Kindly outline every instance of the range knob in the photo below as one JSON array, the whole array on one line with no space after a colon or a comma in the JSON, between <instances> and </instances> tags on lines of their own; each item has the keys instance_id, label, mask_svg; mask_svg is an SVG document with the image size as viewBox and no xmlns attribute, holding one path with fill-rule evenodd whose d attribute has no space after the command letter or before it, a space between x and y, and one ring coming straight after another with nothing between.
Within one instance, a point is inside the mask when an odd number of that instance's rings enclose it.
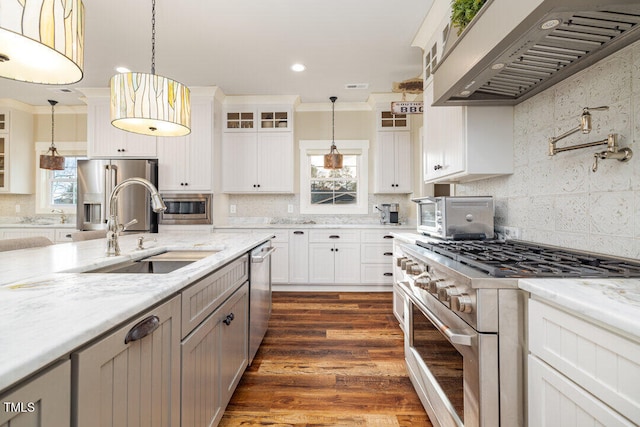
<instances>
[{"instance_id":1,"label":"range knob","mask_svg":"<svg viewBox=\"0 0 640 427\"><path fill-rule=\"evenodd\" d=\"M425 290L429 289L428 288L429 282L429 278L427 277L420 277L422 278L418 278L414 281L414 285L419 288Z\"/></svg>"},{"instance_id":2,"label":"range knob","mask_svg":"<svg viewBox=\"0 0 640 427\"><path fill-rule=\"evenodd\" d=\"M417 263L413 263L407 270L407 273L413 275L418 275L422 273L423 271L423 269L421 265Z\"/></svg>"},{"instance_id":3,"label":"range knob","mask_svg":"<svg viewBox=\"0 0 640 427\"><path fill-rule=\"evenodd\" d=\"M438 291L438 283L443 281L445 279L434 279L429 282L428 290L430 293L436 294Z\"/></svg>"},{"instance_id":4,"label":"range knob","mask_svg":"<svg viewBox=\"0 0 640 427\"><path fill-rule=\"evenodd\" d=\"M397 267L401 267L402 263L402 261L404 261L408 259L405 257L400 257L396 259L396 265Z\"/></svg>"},{"instance_id":5,"label":"range knob","mask_svg":"<svg viewBox=\"0 0 640 427\"><path fill-rule=\"evenodd\" d=\"M407 258L406 258L402 260L400 266L403 271L405 271L407 268L407 264L412 263L413 261Z\"/></svg>"},{"instance_id":6,"label":"range knob","mask_svg":"<svg viewBox=\"0 0 640 427\"><path fill-rule=\"evenodd\" d=\"M452 295L457 294L457 290L455 286L451 285L438 286L436 285L438 287L437 294L438 299L443 302L450 302L450 299Z\"/></svg>"},{"instance_id":7,"label":"range knob","mask_svg":"<svg viewBox=\"0 0 640 427\"><path fill-rule=\"evenodd\" d=\"M473 313L473 302L471 298L468 294L463 293L458 295L452 295L450 299L451 309L463 313Z\"/></svg>"}]
</instances>

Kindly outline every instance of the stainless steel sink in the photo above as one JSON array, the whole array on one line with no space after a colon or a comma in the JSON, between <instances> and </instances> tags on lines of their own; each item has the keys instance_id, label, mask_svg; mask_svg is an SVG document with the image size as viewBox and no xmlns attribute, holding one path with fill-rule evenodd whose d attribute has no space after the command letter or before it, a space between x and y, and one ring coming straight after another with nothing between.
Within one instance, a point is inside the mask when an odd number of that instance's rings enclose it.
<instances>
[{"instance_id":1,"label":"stainless steel sink","mask_svg":"<svg viewBox=\"0 0 640 427\"><path fill-rule=\"evenodd\" d=\"M217 250L197 251L192 251L173 250L151 256L138 260L131 260L109 266L104 267L84 272L87 273L116 273L139 274L164 274L169 273L218 252Z\"/></svg>"}]
</instances>

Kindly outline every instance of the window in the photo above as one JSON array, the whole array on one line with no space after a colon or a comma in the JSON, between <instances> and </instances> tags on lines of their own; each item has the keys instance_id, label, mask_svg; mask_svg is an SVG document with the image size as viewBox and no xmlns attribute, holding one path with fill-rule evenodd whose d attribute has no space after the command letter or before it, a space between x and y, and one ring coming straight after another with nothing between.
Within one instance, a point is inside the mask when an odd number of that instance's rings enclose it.
<instances>
[{"instance_id":1,"label":"window","mask_svg":"<svg viewBox=\"0 0 640 427\"><path fill-rule=\"evenodd\" d=\"M36 213L41 214L51 214L52 209L61 209L65 214L76 215L77 189L77 159L85 157L85 143L62 143L56 142L59 154L65 157L65 169L57 171L40 169L38 166L39 162L39 155L47 152L50 143L38 142L36 146Z\"/></svg>"},{"instance_id":2,"label":"window","mask_svg":"<svg viewBox=\"0 0 640 427\"><path fill-rule=\"evenodd\" d=\"M301 203L300 213L333 214L367 214L368 181L367 177L368 157L368 141L336 141L337 149L344 155L343 168L339 170L333 170L325 169L323 157L328 151L332 141L300 141L300 159L301 171L300 175Z\"/></svg>"}]
</instances>

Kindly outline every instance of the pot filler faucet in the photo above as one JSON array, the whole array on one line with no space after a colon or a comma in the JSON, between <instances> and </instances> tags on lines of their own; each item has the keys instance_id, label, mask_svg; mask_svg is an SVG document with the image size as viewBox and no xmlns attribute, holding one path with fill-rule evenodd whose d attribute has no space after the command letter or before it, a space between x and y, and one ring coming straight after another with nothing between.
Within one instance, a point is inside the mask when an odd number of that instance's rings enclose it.
<instances>
[{"instance_id":1,"label":"pot filler faucet","mask_svg":"<svg viewBox=\"0 0 640 427\"><path fill-rule=\"evenodd\" d=\"M120 250L118 240L119 233L125 230L128 226L138 223L137 219L134 219L125 224L119 224L117 213L117 199L118 195L123 188L133 184L138 184L143 186L151 193L151 198L152 208L154 212L160 212L167 209L155 186L149 181L145 179L136 177L127 179L118 184L111 192L109 203L110 209L110 215L107 224L107 233L106 237L107 243L106 256L120 255Z\"/></svg>"},{"instance_id":2,"label":"pot filler faucet","mask_svg":"<svg viewBox=\"0 0 640 427\"><path fill-rule=\"evenodd\" d=\"M584 134L590 133L592 129L591 117L590 110L595 111L605 111L609 109L608 105L599 107L584 107L580 119L580 124L576 127L558 136L549 139L549 157L561 152L601 145L607 145L607 150L594 154L594 163L591 170L596 173L598 166L598 160L614 159L625 162L632 158L633 153L631 149L627 147L621 148L618 146L616 134L609 134L606 139L589 143L579 144L567 147L556 148L556 143L561 140L575 133L580 131Z\"/></svg>"}]
</instances>

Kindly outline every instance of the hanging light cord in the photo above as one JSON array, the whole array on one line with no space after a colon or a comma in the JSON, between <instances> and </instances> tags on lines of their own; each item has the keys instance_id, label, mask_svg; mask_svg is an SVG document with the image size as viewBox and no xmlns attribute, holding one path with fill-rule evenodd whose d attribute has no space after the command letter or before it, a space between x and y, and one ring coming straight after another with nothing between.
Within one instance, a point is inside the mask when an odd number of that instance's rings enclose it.
<instances>
[{"instance_id":1,"label":"hanging light cord","mask_svg":"<svg viewBox=\"0 0 640 427\"><path fill-rule=\"evenodd\" d=\"M54 116L55 118L54 111L54 107L57 103L57 101L49 100L48 102L50 103L51 107L51 113L52 117L51 124L51 147L55 152L54 135Z\"/></svg>"},{"instance_id":2,"label":"hanging light cord","mask_svg":"<svg viewBox=\"0 0 640 427\"><path fill-rule=\"evenodd\" d=\"M332 151L336 148L335 143L335 103L337 99L337 97L330 97L330 101L332 102L332 148L331 146Z\"/></svg>"},{"instance_id":3,"label":"hanging light cord","mask_svg":"<svg viewBox=\"0 0 640 427\"><path fill-rule=\"evenodd\" d=\"M152 0L152 40L152 48L151 69L151 74L155 76L155 11L156 1Z\"/></svg>"}]
</instances>

